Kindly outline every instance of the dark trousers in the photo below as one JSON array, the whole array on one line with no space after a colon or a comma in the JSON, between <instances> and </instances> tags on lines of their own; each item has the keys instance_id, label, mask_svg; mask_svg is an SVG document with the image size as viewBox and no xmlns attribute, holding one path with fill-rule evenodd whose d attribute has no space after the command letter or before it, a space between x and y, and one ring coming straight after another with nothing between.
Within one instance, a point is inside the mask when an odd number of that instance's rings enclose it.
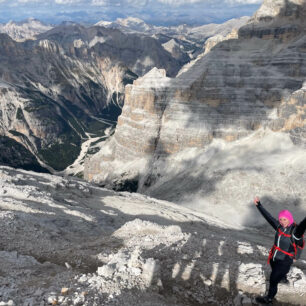
<instances>
[{"instance_id":1,"label":"dark trousers","mask_svg":"<svg viewBox=\"0 0 306 306\"><path fill-rule=\"evenodd\" d=\"M279 260L281 261L271 261L270 263L272 270L270 277L270 283L269 287L268 296L270 298L274 298L277 293L278 287L279 282L286 276L290 269L292 263L293 262L284 260Z\"/></svg>"}]
</instances>

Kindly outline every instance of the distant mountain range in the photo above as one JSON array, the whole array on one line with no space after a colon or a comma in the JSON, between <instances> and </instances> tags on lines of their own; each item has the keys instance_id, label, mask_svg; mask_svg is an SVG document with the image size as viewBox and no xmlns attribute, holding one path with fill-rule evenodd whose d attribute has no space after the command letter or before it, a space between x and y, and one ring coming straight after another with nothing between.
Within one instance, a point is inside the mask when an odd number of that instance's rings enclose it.
<instances>
[{"instance_id":1,"label":"distant mountain range","mask_svg":"<svg viewBox=\"0 0 306 306\"><path fill-rule=\"evenodd\" d=\"M181 40L184 36L186 40L190 40L199 43L203 42L209 37L219 34L221 34L225 36L230 33L233 28L238 28L245 24L249 19L251 17L246 16L236 19L232 19L221 24L207 24L200 26L190 26L185 24L183 25L166 27L160 26L150 25L146 23L142 20L138 18L129 17L124 19L120 18L113 22L105 21L101 21L95 24L109 28L117 28L124 32L135 33L142 33L148 35L155 35L162 34L171 37L180 38Z\"/></svg>"},{"instance_id":2,"label":"distant mountain range","mask_svg":"<svg viewBox=\"0 0 306 306\"><path fill-rule=\"evenodd\" d=\"M151 25L136 17L120 18L112 22L108 21L100 21L95 25L107 28L118 29L124 33L131 34L141 34L155 38L161 43L164 44L172 40L177 45L180 50L179 53L174 50L174 56L184 62L196 58L197 55L202 52L204 42L210 37L217 35L227 36L233 29L237 29L247 22L249 17L245 16L240 18L230 20L222 24L208 24L200 26L193 26L183 25L167 27ZM0 24L0 33L6 33L12 38L17 41L24 41L30 39L35 40L39 34L41 34L55 27L54 25L47 25L34 18L30 18L21 22L15 22L11 21L6 24ZM77 26L78 24L74 22L62 22L60 26ZM164 48L171 53L173 49L169 50L169 44Z\"/></svg>"},{"instance_id":3,"label":"distant mountain range","mask_svg":"<svg viewBox=\"0 0 306 306\"><path fill-rule=\"evenodd\" d=\"M5 24L0 24L0 33L4 33L8 34L11 38L17 41L24 41L28 39L35 39L38 34L45 32L51 29L53 27L49 25L47 25L38 20L33 18L30 18L26 20L21 22L15 22L11 21Z\"/></svg>"},{"instance_id":4,"label":"distant mountain range","mask_svg":"<svg viewBox=\"0 0 306 306\"><path fill-rule=\"evenodd\" d=\"M33 161L33 155L39 159L42 165L58 170L62 170L72 163L79 155L82 142L88 138L89 134L104 137L104 130L115 125L124 100L124 86L147 72L154 67L165 68L169 76L174 76L186 62L187 58L183 61L172 56L162 45L159 41L151 37L137 34L126 34L116 29L108 29L100 26L86 27L76 24L64 25L53 28L40 34L36 32L35 39L18 42L6 34L0 34L1 55L0 60L0 96L1 100L0 129L3 138L0 145L4 146L9 143L14 147L15 142L9 141L12 139L22 144L29 151L29 157L25 161ZM9 156L20 149L16 148L11 151L2 151L5 156L0 161L11 166L24 164L24 162L17 163L15 158L10 160ZM39 25L36 21L30 20L29 23ZM38 165L34 165L32 169L38 169Z\"/></svg>"},{"instance_id":5,"label":"distant mountain range","mask_svg":"<svg viewBox=\"0 0 306 306\"><path fill-rule=\"evenodd\" d=\"M103 147L101 151L86 161L85 177L109 188L140 192L150 196L190 205L206 212L210 211L215 204L220 206L220 210L232 211L232 202L238 202L242 208L256 192L265 196L273 202L282 202L287 205L300 205L305 199L306 195L301 183L306 172L306 112L306 0L265 0L261 7L247 23L226 39L212 40L207 52L202 54L175 78L169 78L164 70L155 68L126 87L125 103L114 134Z\"/></svg>"},{"instance_id":6,"label":"distant mountain range","mask_svg":"<svg viewBox=\"0 0 306 306\"><path fill-rule=\"evenodd\" d=\"M227 34L236 26L246 22L247 18L230 21L223 25L211 25L195 28L184 26L167 28L147 25L141 19L127 18L111 23L101 22L95 26L87 27L74 23L68 22L55 27L44 24L34 19L18 23L11 22L1 26L0 43L1 50L0 65L0 96L1 100L0 127L0 134L3 138L0 144L4 147L6 142L16 149L6 150L0 163L8 164L10 154L16 156L9 164L32 168L26 165L30 160L34 170L39 166L32 163L36 156L42 166L50 169L63 170L75 160L81 151L81 144L92 136L105 137L104 130L115 126L124 102L125 85L142 76L155 67L165 69L167 76L174 77L186 63L204 51L203 44L208 37L216 33ZM17 162L18 156L14 153L19 151L19 144L23 145L30 156Z\"/></svg>"},{"instance_id":7,"label":"distant mountain range","mask_svg":"<svg viewBox=\"0 0 306 306\"><path fill-rule=\"evenodd\" d=\"M137 33L152 36L164 44L168 43L165 48L169 47L169 42L172 41L172 45L175 43L183 54L188 54L191 59L196 58L203 50L203 46L206 40L210 37L217 35L227 36L233 29L237 29L246 24L250 17L246 16L239 18L230 20L222 24L208 24L200 26L195 26L183 25L167 27L150 25L138 18L129 17L124 19L120 18L113 22L105 21L101 21L95 24L109 28L116 28L126 33ZM168 49L167 49L170 53L172 52Z\"/></svg>"}]
</instances>

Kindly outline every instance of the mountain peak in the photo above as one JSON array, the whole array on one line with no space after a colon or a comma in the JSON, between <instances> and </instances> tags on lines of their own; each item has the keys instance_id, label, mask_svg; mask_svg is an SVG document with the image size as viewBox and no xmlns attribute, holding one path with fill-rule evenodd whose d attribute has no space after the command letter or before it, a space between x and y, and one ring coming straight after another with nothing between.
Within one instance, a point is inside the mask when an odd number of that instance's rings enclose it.
<instances>
[{"instance_id":1,"label":"mountain peak","mask_svg":"<svg viewBox=\"0 0 306 306\"><path fill-rule=\"evenodd\" d=\"M35 39L35 37L39 34L49 30L53 27L47 25L36 19L32 18L27 18L29 19L18 22L10 21L6 24L0 25L0 32L6 33L13 39L17 41L24 41L28 39Z\"/></svg>"},{"instance_id":2,"label":"mountain peak","mask_svg":"<svg viewBox=\"0 0 306 306\"><path fill-rule=\"evenodd\" d=\"M171 78L166 77L166 70L164 69L159 69L155 67L142 77L135 80L133 84L137 86L146 87L163 87L167 85L170 79Z\"/></svg>"},{"instance_id":3,"label":"mountain peak","mask_svg":"<svg viewBox=\"0 0 306 306\"><path fill-rule=\"evenodd\" d=\"M146 23L143 20L135 17L128 17L126 18L118 18L116 21L121 24L126 25L130 23L134 23L139 24Z\"/></svg>"},{"instance_id":4,"label":"mountain peak","mask_svg":"<svg viewBox=\"0 0 306 306\"><path fill-rule=\"evenodd\" d=\"M264 1L260 8L256 12L252 18L258 21L270 21L277 17L289 19L304 19L306 12L306 0L264 0Z\"/></svg>"}]
</instances>

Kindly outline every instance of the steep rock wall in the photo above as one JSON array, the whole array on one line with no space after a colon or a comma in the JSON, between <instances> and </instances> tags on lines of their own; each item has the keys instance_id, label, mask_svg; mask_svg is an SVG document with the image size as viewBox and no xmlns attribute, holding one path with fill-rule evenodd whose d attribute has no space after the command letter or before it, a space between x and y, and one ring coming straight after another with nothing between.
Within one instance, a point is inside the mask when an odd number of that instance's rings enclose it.
<instances>
[{"instance_id":1,"label":"steep rock wall","mask_svg":"<svg viewBox=\"0 0 306 306\"><path fill-rule=\"evenodd\" d=\"M273 7L274 1L265 1L262 8L254 16L251 22L239 30L237 39L230 39L217 44L188 70L182 73L176 79L167 79L163 71L155 69L126 88L126 102L115 133L100 153L86 162L85 177L100 184L114 189L133 190L212 212L211 205L218 205L230 216L235 216L230 207L230 201L238 201L243 206L256 193L265 197L268 203L287 203L287 205L301 205L306 198L306 194L300 184L305 174L305 101L306 62L305 49L306 39L304 14L306 2L286 1L277 2L276 13L267 18L267 14L262 13L267 5ZM246 212L242 207L241 218L247 218Z\"/></svg>"}]
</instances>

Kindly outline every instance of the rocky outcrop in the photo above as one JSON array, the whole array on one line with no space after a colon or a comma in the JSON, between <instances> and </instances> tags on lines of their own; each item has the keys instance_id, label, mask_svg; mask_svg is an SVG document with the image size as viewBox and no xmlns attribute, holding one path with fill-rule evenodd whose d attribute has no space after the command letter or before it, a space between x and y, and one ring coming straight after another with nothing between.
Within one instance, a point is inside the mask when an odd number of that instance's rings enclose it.
<instances>
[{"instance_id":1,"label":"rocky outcrop","mask_svg":"<svg viewBox=\"0 0 306 306\"><path fill-rule=\"evenodd\" d=\"M0 62L0 96L2 101L1 105L0 122L1 135L12 138L22 144L43 162L57 170L62 170L72 163L78 157L82 141L90 136L86 132L99 136L104 136L104 130L110 126L114 126L121 111L124 94L124 86L137 78L136 72L141 74L155 66L165 67L170 75L175 75L180 68L180 63L165 50L157 40L151 38L124 34L116 30L97 27L87 28L74 24L60 26L38 36L37 40L18 43L5 34L0 34L0 45L2 52Z\"/></svg>"},{"instance_id":2,"label":"rocky outcrop","mask_svg":"<svg viewBox=\"0 0 306 306\"><path fill-rule=\"evenodd\" d=\"M15 22L11 21L6 24L0 24L0 33L4 33L8 34L11 38L17 41L24 41L30 39L35 39L37 35L47 31L51 29L52 27L53 26L46 25L38 20L32 18L28 18L30 19L20 22Z\"/></svg>"},{"instance_id":3,"label":"rocky outcrop","mask_svg":"<svg viewBox=\"0 0 306 306\"><path fill-rule=\"evenodd\" d=\"M217 35L227 36L234 28L239 28L247 22L249 18L248 16L244 16L236 19L232 19L225 22L221 24L207 24L199 26L192 26L184 24L183 25L166 27L147 24L142 20L137 18L129 17L125 19L118 18L117 20L113 22L101 21L96 24L98 26L102 26L108 28L120 29L122 32L129 33L141 33L145 35L162 36L165 38L168 37L167 41L171 40L171 38L178 39L182 40L186 42L192 42L199 43L203 44L207 38Z\"/></svg>"},{"instance_id":4,"label":"rocky outcrop","mask_svg":"<svg viewBox=\"0 0 306 306\"><path fill-rule=\"evenodd\" d=\"M116 120L121 110L122 95L120 95L129 76L133 77L126 67L120 64L98 66L95 61L86 61L68 56L59 44L46 40L40 41L37 45L32 43L17 43L5 34L1 34L0 41L2 48L0 72L0 90L1 102L0 125L1 135L12 138L21 143L33 154L56 170L61 170L73 162L79 153L82 139L87 138L86 131L90 131L94 127L102 130L109 126L102 123L91 117L101 115L105 109L112 105L116 106L111 109L114 113L110 119ZM108 70L118 75L116 79L111 83L107 81Z\"/></svg>"},{"instance_id":5,"label":"rocky outcrop","mask_svg":"<svg viewBox=\"0 0 306 306\"><path fill-rule=\"evenodd\" d=\"M239 32L239 36L242 38L247 38L256 37L267 40L272 39L282 40L284 42L288 41L295 38L300 34L304 33L305 29L305 17L306 15L305 0L277 0L275 1L265 0L259 9L249 21L247 25L242 27Z\"/></svg>"},{"instance_id":6,"label":"rocky outcrop","mask_svg":"<svg viewBox=\"0 0 306 306\"><path fill-rule=\"evenodd\" d=\"M166 69L169 76L175 76L182 65L178 60L170 55L162 46L160 42L153 38L147 36L136 34L125 34L116 29L108 28L97 26L86 28L80 25L72 25L68 26L60 26L38 36L39 41L45 39L59 43L69 55L87 59L92 57L100 59L108 59L112 62L119 62L123 63L134 73L140 76L145 74L154 67Z\"/></svg>"},{"instance_id":7,"label":"rocky outcrop","mask_svg":"<svg viewBox=\"0 0 306 306\"><path fill-rule=\"evenodd\" d=\"M183 48L175 39L171 39L162 45L164 49L170 53L173 57L181 61L181 62L185 62L185 63L189 61L189 58L186 53L182 50Z\"/></svg>"},{"instance_id":8,"label":"rocky outcrop","mask_svg":"<svg viewBox=\"0 0 306 306\"><path fill-rule=\"evenodd\" d=\"M32 173L0 166L0 239L1 243L0 260L0 305L48 304L59 305L157 306L216 305L256 305L255 296L266 291L266 260L272 240L271 234L265 235L263 228L268 226L263 218L256 218L258 213L253 205L240 206L236 201L230 203L238 216L244 210L249 210L248 229L242 227L237 217L229 219L227 223L208 216L206 211L200 213L172 203L151 198L144 195L114 192L74 178ZM277 301L283 305L303 305L306 292L306 273L305 252L288 274L289 284L279 286ZM297 205L290 210L299 222L302 217L301 208ZM276 209L283 208L283 203L276 203ZM222 213L227 216L229 212L223 209Z\"/></svg>"},{"instance_id":9,"label":"rocky outcrop","mask_svg":"<svg viewBox=\"0 0 306 306\"><path fill-rule=\"evenodd\" d=\"M34 155L27 150L18 142L8 137L0 136L0 148L1 152L0 159L0 165L7 165L16 168L21 168L26 170L30 170L38 172L48 172L48 170L42 167L38 162Z\"/></svg>"},{"instance_id":10,"label":"rocky outcrop","mask_svg":"<svg viewBox=\"0 0 306 306\"><path fill-rule=\"evenodd\" d=\"M125 19L120 19L120 18L113 22L100 21L96 25L102 26L108 28L118 29L125 33L137 33L152 37L159 41L168 52L183 65L187 63L192 59L195 59L203 50L203 45L207 39L213 36L219 35L222 37L229 35L233 30L238 28L247 23L249 17L245 16L243 17L229 20L221 24L207 24L200 26L189 26L185 24L183 25L167 27L150 25L139 19L130 17ZM155 67L161 68L159 65Z\"/></svg>"},{"instance_id":11,"label":"rocky outcrop","mask_svg":"<svg viewBox=\"0 0 306 306\"><path fill-rule=\"evenodd\" d=\"M220 186L229 190L229 194L236 194L233 199L239 201L247 199L231 185L236 181L240 182L239 171L247 172L248 184L254 184L248 173L254 171L268 181L272 179L271 173L283 172L284 176L279 185L286 183L291 175L277 163L271 172L266 168L270 161L269 154L276 154L279 144L279 159L284 153L282 145L294 151L294 144L299 145L302 153L306 142L305 135L305 89L303 85L306 79L306 64L305 49L306 37L304 12L306 1L300 3L284 1L279 15L270 17L272 21L258 20L258 12L249 24L239 30L238 37L217 43L208 54L202 57L188 70L182 73L176 79L168 79L161 73L152 72L126 87L126 102L114 136L103 150L87 163L86 178L110 187L119 186L125 180L138 182L138 191L159 197L182 202L184 197L194 200L196 194L200 193L199 199L204 199L210 195L220 204L224 199L219 198ZM252 152L257 152L256 145L267 145L264 139L270 139L273 149L266 147L267 155L263 153L257 169L256 162L248 171L248 158L242 158L235 150L256 158ZM215 150L221 150L224 160L227 153L233 155L229 165L223 165L220 171L212 169L223 159L213 157ZM293 14L297 31L282 32L286 23L291 26ZM278 22L281 26L280 35L266 36L259 33L271 33ZM266 192L271 197L279 198L278 191L262 188L261 192ZM298 169L303 163L303 153L301 159L293 168L300 173ZM305 200L305 192L298 190L299 197ZM274 1L265 1L263 6L269 5L273 6ZM248 149L248 138L251 142L252 151ZM226 186L220 183L228 178ZM188 179L192 182L192 186L187 183ZM296 176L295 182L302 178ZM205 189L205 195L199 191ZM237 169L230 164L237 164ZM297 16L296 11L302 12Z\"/></svg>"}]
</instances>

